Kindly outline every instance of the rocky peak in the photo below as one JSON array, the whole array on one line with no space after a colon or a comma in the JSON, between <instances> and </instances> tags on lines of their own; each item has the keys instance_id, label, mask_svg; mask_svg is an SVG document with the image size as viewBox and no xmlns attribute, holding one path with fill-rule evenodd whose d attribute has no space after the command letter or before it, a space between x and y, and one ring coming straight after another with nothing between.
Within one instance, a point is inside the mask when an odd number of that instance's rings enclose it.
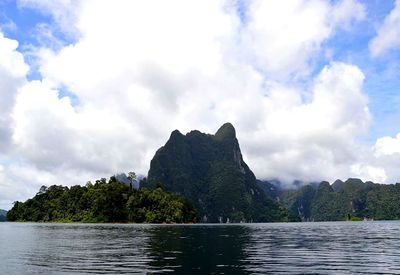
<instances>
[{"instance_id":1,"label":"rocky peak","mask_svg":"<svg viewBox=\"0 0 400 275\"><path fill-rule=\"evenodd\" d=\"M220 140L225 139L235 139L236 137L236 132L234 126L230 123L229 122L222 125L215 134L215 138Z\"/></svg>"},{"instance_id":2,"label":"rocky peak","mask_svg":"<svg viewBox=\"0 0 400 275\"><path fill-rule=\"evenodd\" d=\"M245 220L262 221L271 221L276 219L272 214L280 211L276 202L267 198L265 194L258 186L254 175L243 160L233 124L227 123L222 125L215 135L206 134L195 130L183 135L178 131L174 131L166 144L157 151L151 162L147 180L142 186L151 188L155 188L161 182L165 190L180 194L191 200L197 208L202 216L206 216L208 221L218 222L219 217L237 222ZM271 213L269 208L274 209Z\"/></svg>"},{"instance_id":3,"label":"rocky peak","mask_svg":"<svg viewBox=\"0 0 400 275\"><path fill-rule=\"evenodd\" d=\"M183 134L178 130L174 130L171 134L170 136L170 140L178 139L183 137Z\"/></svg>"}]
</instances>

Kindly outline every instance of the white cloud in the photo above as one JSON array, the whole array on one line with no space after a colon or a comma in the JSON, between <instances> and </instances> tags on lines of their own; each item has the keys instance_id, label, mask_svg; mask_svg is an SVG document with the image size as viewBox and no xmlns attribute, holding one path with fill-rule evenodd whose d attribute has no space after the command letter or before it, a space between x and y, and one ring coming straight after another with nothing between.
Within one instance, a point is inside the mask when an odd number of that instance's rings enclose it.
<instances>
[{"instance_id":1,"label":"white cloud","mask_svg":"<svg viewBox=\"0 0 400 275\"><path fill-rule=\"evenodd\" d=\"M395 137L384 137L378 138L374 146L367 148L363 148L363 150L358 152L360 155L359 162L353 165L352 168L353 172L365 180L369 180L382 183L393 183L400 182L400 172L398 168L400 163L400 133Z\"/></svg>"},{"instance_id":2,"label":"white cloud","mask_svg":"<svg viewBox=\"0 0 400 275\"><path fill-rule=\"evenodd\" d=\"M389 137L383 137L379 138L376 142L375 148L376 152L375 154L378 156L387 155L391 155L400 153L400 134L398 134L395 138Z\"/></svg>"},{"instance_id":3,"label":"white cloud","mask_svg":"<svg viewBox=\"0 0 400 275\"><path fill-rule=\"evenodd\" d=\"M159 2L124 2L118 6L103 1L94 8L89 0L82 6L82 12L77 23L82 37L78 43L66 47L59 52L43 51L41 71L46 78L66 86L80 98L82 104L77 107L81 112L89 106L102 106L104 112L114 113L116 119L127 122L136 134L129 140L135 149L139 147L144 151L134 150L137 156L146 160L143 166L134 165L139 172L146 173L148 162L155 149L165 141L170 131L177 128L185 132L195 128L205 131L213 131L225 121L232 121L240 132L255 132L248 137L243 133L241 141L258 176L263 177L286 174L291 163L307 154L319 155L288 175L288 178L315 178L316 171L305 168L313 160L315 168L324 156L333 159L325 161L334 167L339 156L334 151L334 145L350 147L361 125L366 129L369 119L366 100L361 91L363 75L357 68L337 63L322 72L316 84L315 91L304 91L273 79L275 75L264 75L254 68L253 60L235 51L250 53L256 47L268 49L257 56L266 59L265 70L282 75L289 67L300 74L307 70L308 62L323 41L329 38L340 23L362 19L363 9L352 1L344 1L332 6L323 1L304 2L295 0L291 5L254 2L248 12L250 22L242 28L233 8L217 1L207 1L191 3L186 1L172 1L161 7ZM285 144L276 154L289 155L272 164L268 161L251 161L268 158L273 142L284 141L286 136L290 145ZM299 150L305 141L310 140L314 135L317 139L316 146ZM147 137L151 132L154 139L136 146L136 138ZM340 133L338 144L322 144L336 141L330 132L334 129ZM302 99L302 93L312 93L314 98L311 104ZM234 44L237 39L258 38L250 43ZM276 69L270 69L268 64L284 64ZM248 149L257 143L256 155ZM103 151L104 146L100 140L96 150ZM347 116L350 111L354 120L347 121ZM347 9L357 7L356 12L349 13ZM349 148L345 148L343 154L349 154Z\"/></svg>"},{"instance_id":4,"label":"white cloud","mask_svg":"<svg viewBox=\"0 0 400 275\"><path fill-rule=\"evenodd\" d=\"M360 21L364 20L366 16L366 12L365 8L362 4L355 0L345 0L339 2L333 6L332 18L332 23L343 29L350 29L354 23Z\"/></svg>"},{"instance_id":5,"label":"white cloud","mask_svg":"<svg viewBox=\"0 0 400 275\"><path fill-rule=\"evenodd\" d=\"M135 138L135 133L128 121L120 116L112 114L112 110L104 110L88 105L75 109L68 97L59 98L59 94L57 90L51 88L47 82L32 81L20 90L13 114L15 125L13 139L17 153L40 169L50 171L54 169L74 169L78 171L88 171L102 174L107 173L111 174L123 170L127 170L141 165L140 158L135 158L135 153L142 151L139 143L144 142L143 137Z\"/></svg>"},{"instance_id":6,"label":"white cloud","mask_svg":"<svg viewBox=\"0 0 400 275\"><path fill-rule=\"evenodd\" d=\"M360 70L355 66L339 63L334 63L324 68L314 81L314 85L310 92L311 96L310 102L303 102L300 91L295 90L276 85L269 90L269 96L263 100L263 115L258 118L258 130L243 135L242 142L250 164L260 177L275 178L278 174L282 178L289 181L296 179L321 180L323 179L332 180L340 176L344 177L353 176L350 166L359 161L355 139L359 135L367 131L370 120L370 116L367 106L367 99L362 90L364 76Z\"/></svg>"},{"instance_id":7,"label":"white cloud","mask_svg":"<svg viewBox=\"0 0 400 275\"><path fill-rule=\"evenodd\" d=\"M366 164L356 164L351 166L351 169L354 174L365 181L369 181L381 183L386 183L388 178L386 172L384 168L373 166Z\"/></svg>"},{"instance_id":8,"label":"white cloud","mask_svg":"<svg viewBox=\"0 0 400 275\"><path fill-rule=\"evenodd\" d=\"M87 183L82 179L94 179L110 175L92 174L82 171L77 171L59 168L51 171L41 170L34 166L25 162L12 160L5 160L11 163L0 165L0 209L9 209L14 201L23 201L37 193L41 185L49 186L54 184L61 185L70 185L83 184Z\"/></svg>"},{"instance_id":9,"label":"white cloud","mask_svg":"<svg viewBox=\"0 0 400 275\"><path fill-rule=\"evenodd\" d=\"M333 5L328 1L312 1L292 0L290 1L252 1L249 8L249 21L243 31L243 42L248 50L248 54L257 67L274 76L284 78L288 76L304 76L309 74L312 68L311 64L317 57L321 47L321 44L334 34L336 28L341 27L350 28L351 22L363 20L365 14L364 7L355 1L350 0L340 1Z\"/></svg>"},{"instance_id":10,"label":"white cloud","mask_svg":"<svg viewBox=\"0 0 400 275\"><path fill-rule=\"evenodd\" d=\"M223 5L218 1L171 1L167 2L159 1L121 1L119 5L105 1L84 1L82 13L77 23L82 36L77 44L68 46L55 56L46 56L42 71L45 76L69 86L79 96L92 98L98 96L89 90L111 84L113 92L125 91L132 82L138 82L136 78L145 78L153 70L157 70L156 74L169 73L168 78L188 73L213 74L218 70L221 62L222 46L222 40L232 32L235 24L235 18L223 12ZM114 82L120 82L116 88Z\"/></svg>"},{"instance_id":11,"label":"white cloud","mask_svg":"<svg viewBox=\"0 0 400 275\"><path fill-rule=\"evenodd\" d=\"M21 70L16 103L6 113L12 113L12 153L2 165L1 174L4 180L0 185L0 205L9 203L13 188L19 192L16 200L28 197L43 184L61 184L84 183L88 180L118 172L132 170L145 175L156 149L165 143L171 131L177 128L183 132L195 129L213 133L222 123L229 121L235 124L246 160L259 178L281 177L285 179L322 180L359 176L366 178L392 180L394 174L378 163L373 157L373 149L357 144L357 136L367 132L370 120L367 97L363 92L364 73L354 65L337 62L329 63L315 78L310 72L324 42L333 36L337 28L351 28L353 22L361 20L365 17L364 7L355 1L346 0L331 4L325 1L274 1L253 2L247 11L247 21L243 24L237 15L234 7L223 1L189 1L185 0L163 1L82 1L75 6L66 1L20 0L20 4L42 8L53 15L61 30L67 28L78 41L58 50L43 48L37 52L42 80L23 83L27 71ZM15 60L23 58L14 48L5 55ZM296 81L297 76L307 77L308 88ZM59 12L67 5L71 16L63 17ZM32 184L25 192L21 187L28 178ZM73 93L76 101L62 95ZM27 175L18 175L17 170L26 171Z\"/></svg>"},{"instance_id":12,"label":"white cloud","mask_svg":"<svg viewBox=\"0 0 400 275\"><path fill-rule=\"evenodd\" d=\"M25 83L25 76L29 69L29 68L25 63L22 54L17 51L18 42L7 38L0 32L0 155L3 150L8 150L10 140L12 133L10 115L17 91L17 89Z\"/></svg>"},{"instance_id":13,"label":"white cloud","mask_svg":"<svg viewBox=\"0 0 400 275\"><path fill-rule=\"evenodd\" d=\"M400 48L400 0L397 0L394 7L388 16L384 20L383 24L378 28L377 32L377 36L371 40L370 47L370 52L373 57L377 57L382 55L391 49Z\"/></svg>"}]
</instances>

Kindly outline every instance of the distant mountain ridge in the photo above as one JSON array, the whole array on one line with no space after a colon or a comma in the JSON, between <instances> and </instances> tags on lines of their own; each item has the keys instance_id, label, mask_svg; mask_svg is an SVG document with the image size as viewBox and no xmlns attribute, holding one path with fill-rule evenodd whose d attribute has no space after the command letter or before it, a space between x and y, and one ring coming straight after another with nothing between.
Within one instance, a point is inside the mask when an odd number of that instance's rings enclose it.
<instances>
[{"instance_id":1,"label":"distant mountain ridge","mask_svg":"<svg viewBox=\"0 0 400 275\"><path fill-rule=\"evenodd\" d=\"M2 209L0 209L0 222L6 221L7 213L7 211Z\"/></svg>"},{"instance_id":2,"label":"distant mountain ridge","mask_svg":"<svg viewBox=\"0 0 400 275\"><path fill-rule=\"evenodd\" d=\"M172 132L168 141L154 155L147 178L136 177L134 173L113 175L108 182L104 179L98 180L93 184L89 181L85 187L80 186L66 187L54 185L48 188L43 186L35 197L23 203L17 202L10 211L0 210L0 221L4 221L7 215L9 221L21 220L26 221L86 221L99 222L120 221L151 222L263 222L290 221L330 221L353 220L393 220L400 219L400 183L388 185L362 181L353 177L345 181L337 180L331 184L325 181L306 184L300 180L294 181L291 190L278 180L264 181L258 180L243 159L233 124L226 123L213 135L194 130L184 135L177 130Z\"/></svg>"},{"instance_id":3,"label":"distant mountain ridge","mask_svg":"<svg viewBox=\"0 0 400 275\"><path fill-rule=\"evenodd\" d=\"M359 179L351 178L344 182L339 180L335 181L332 185L325 181L318 184L311 184L305 185L297 189L278 189L276 197L295 213L297 214L302 221L330 221L371 219L380 220L393 220L400 219L400 184L378 184L370 182L364 182ZM269 186L263 182L259 183Z\"/></svg>"},{"instance_id":4,"label":"distant mountain ridge","mask_svg":"<svg viewBox=\"0 0 400 275\"><path fill-rule=\"evenodd\" d=\"M167 191L175 192L191 200L198 209L204 221L211 222L237 222L248 221L261 222L290 220L290 214L281 204L267 195L257 183L255 176L243 159L233 124L227 123L219 128L215 135L205 134L196 130L184 135L177 130L173 131L167 143L157 151L151 162L147 180L141 182L142 187L154 188L160 184Z\"/></svg>"}]
</instances>

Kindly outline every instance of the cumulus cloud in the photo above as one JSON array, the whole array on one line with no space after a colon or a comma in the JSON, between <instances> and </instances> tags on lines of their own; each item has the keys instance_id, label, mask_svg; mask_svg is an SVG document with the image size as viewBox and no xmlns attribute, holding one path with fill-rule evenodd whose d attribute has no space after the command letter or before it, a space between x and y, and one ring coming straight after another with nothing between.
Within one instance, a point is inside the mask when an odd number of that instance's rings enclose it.
<instances>
[{"instance_id":1,"label":"cumulus cloud","mask_svg":"<svg viewBox=\"0 0 400 275\"><path fill-rule=\"evenodd\" d=\"M398 168L400 163L400 133L396 137L389 137L389 136L378 138L375 144L371 147L363 146L358 153L360 156L358 162L351 166L351 170L352 172L365 180L369 180L382 183L395 183L400 182L400 172Z\"/></svg>"},{"instance_id":2,"label":"cumulus cloud","mask_svg":"<svg viewBox=\"0 0 400 275\"><path fill-rule=\"evenodd\" d=\"M395 137L389 137L389 136L378 138L375 144L371 149L371 154L368 155L368 160L364 162L364 166L372 165L374 168L379 169L381 176L381 182L389 183L400 182L400 172L398 168L400 161L400 133Z\"/></svg>"},{"instance_id":3,"label":"cumulus cloud","mask_svg":"<svg viewBox=\"0 0 400 275\"><path fill-rule=\"evenodd\" d=\"M77 108L72 107L69 97L59 97L59 92L44 81L32 81L23 87L19 93L13 114L15 125L13 139L17 152L30 162L35 164L38 168L49 171L60 168L65 169L74 169L78 171L89 171L101 174L107 173L111 174L121 170L127 170L141 165L140 158L135 158L135 153L139 154L143 150L141 146L144 141L143 137L135 138L135 132L128 119L118 115L114 115L110 109L95 108L89 105Z\"/></svg>"},{"instance_id":4,"label":"cumulus cloud","mask_svg":"<svg viewBox=\"0 0 400 275\"><path fill-rule=\"evenodd\" d=\"M125 121L135 135L130 138L130 143L145 150L131 150L142 159L146 159L142 166L135 165L140 172L146 173L149 152L154 151L175 127L185 131L196 128L206 131L212 131L226 120L232 121L240 131L253 133L248 142L246 133L241 140L259 177L270 177L285 174L289 178L316 178L316 171L310 168L310 160L315 161L315 168L324 157L340 159L335 162L325 159L334 168L342 157L335 153L335 146L347 145L342 154L348 156L354 136L359 134L360 124L364 130L368 126L369 115L362 89L363 75L357 68L343 64L334 64L323 71L315 82L315 91L302 91L279 81L281 75L295 71L302 73L320 44L334 33L334 29L342 23L350 24L354 20L362 20L364 11L361 6L353 1L344 1L334 5L321 1L307 2L293 1L292 5L255 1L248 9L248 23L241 25L233 7L217 1L206 1L194 5L185 1L173 1L158 9L154 9L158 2L135 3L131 2L116 7L106 2L97 5L95 13L89 0L82 7L82 14L76 24L82 35L82 40L55 53L48 49L41 52L42 60L41 73L49 80L66 86L80 98L82 104L77 107L82 115L88 106L102 106L103 111L115 114L115 118ZM253 45L266 51L255 54L266 62L258 65L253 63L253 58L244 59L242 55L237 56L238 47L246 53L253 52ZM260 161L277 150L272 145L278 141L282 143L281 148L276 154L284 156L288 151L287 161ZM313 134L320 143L332 143L303 151L304 142L312 143ZM297 158L303 158L305 154L311 154L301 169L292 168L291 162L298 163ZM136 139L151 134L155 138L144 143L137 143ZM311 103L302 100L303 93L309 93L313 98ZM333 130L340 133L340 139L336 145ZM259 71L260 66L272 74L265 75ZM102 151L103 144L100 139L96 150ZM251 149L254 144L258 144L254 155ZM291 140L287 145L282 136ZM251 44L246 42L250 37L254 38ZM239 39L247 43L234 44ZM273 69L271 64L278 64L279 68ZM289 167L293 170L291 175L287 173ZM354 8L356 12L348 13L349 9ZM349 112L354 120L348 121ZM106 17L116 19L107 21Z\"/></svg>"},{"instance_id":5,"label":"cumulus cloud","mask_svg":"<svg viewBox=\"0 0 400 275\"><path fill-rule=\"evenodd\" d=\"M359 151L355 139L359 134L367 131L371 119L367 105L367 99L362 90L364 75L356 66L340 63L333 63L324 68L316 78L311 91L311 99L308 103L302 100L300 91L288 89L279 85L275 85L269 89L269 96L264 99L263 115L259 118L259 129L244 135L245 149L252 167L263 177L273 178L278 175L282 179L289 181L297 179L320 180L324 179L333 180L340 175L352 176L351 165L359 162Z\"/></svg>"},{"instance_id":6,"label":"cumulus cloud","mask_svg":"<svg viewBox=\"0 0 400 275\"><path fill-rule=\"evenodd\" d=\"M318 56L322 43L332 36L337 28L349 28L353 22L362 20L365 16L365 8L359 3L352 0L348 0L342 1L332 4L328 1L308 1L294 0L292 1L252 1L249 7L248 22L245 26L243 32L243 42L249 51L249 56L258 67L269 74L273 74L275 77L300 76L308 75L312 69L311 64Z\"/></svg>"},{"instance_id":7,"label":"cumulus cloud","mask_svg":"<svg viewBox=\"0 0 400 275\"><path fill-rule=\"evenodd\" d=\"M382 55L391 49L400 48L400 1L396 0L394 7L388 16L384 20L383 24L378 28L377 33L377 37L373 38L370 44L370 52L373 57L377 57Z\"/></svg>"},{"instance_id":8,"label":"cumulus cloud","mask_svg":"<svg viewBox=\"0 0 400 275\"><path fill-rule=\"evenodd\" d=\"M7 38L0 32L0 153L3 151L8 149L12 133L11 117L10 116L12 108L14 104L15 98L17 91L25 82L25 76L30 68L24 63L23 55L16 50L18 46L18 42Z\"/></svg>"},{"instance_id":9,"label":"cumulus cloud","mask_svg":"<svg viewBox=\"0 0 400 275\"><path fill-rule=\"evenodd\" d=\"M92 179L104 176L108 176L110 175L93 174L83 171L70 170L62 168L57 168L50 171L38 169L36 166L23 161L18 160L4 159L2 157L3 164L0 165L0 209L7 209L16 201L23 201L37 193L41 185L45 185L48 186L56 184L61 185L66 185L85 184L82 178Z\"/></svg>"},{"instance_id":10,"label":"cumulus cloud","mask_svg":"<svg viewBox=\"0 0 400 275\"><path fill-rule=\"evenodd\" d=\"M40 7L52 15L62 31L66 27L76 39L74 43L58 49L43 47L36 52L42 80L23 82L27 70L21 72L21 84L16 85L17 95L7 112L12 119L12 154L2 166L1 175L4 180L0 185L0 203L7 204L11 195L2 196L2 190L20 190L17 199L30 196L43 184L60 183L64 184L83 183L88 180L122 171L132 170L145 175L155 150L165 143L171 131L177 128L183 132L195 129L212 133L224 122L229 121L235 125L246 160L259 178L271 178L313 180L344 178L351 176L361 176L365 179L393 179L390 173L375 160L374 149L358 144L357 136L367 133L371 117L368 108L368 100L363 91L364 75L357 66L339 62L331 62L315 76L309 73L315 69L312 64L318 56L323 43L333 36L338 28L351 28L352 24L363 19L365 15L364 7L356 1L346 0L333 3L325 1L252 1L245 11L245 19L239 16L235 6L228 2L211 0L203 1L174 0L170 1L82 1L73 6L70 1L19 0L22 6ZM71 15L64 17L58 12L66 5ZM19 186L29 179L32 187L24 191ZM26 176L18 175L16 167L26 172ZM306 77L308 85L298 80ZM11 57L15 47L7 55Z\"/></svg>"},{"instance_id":11,"label":"cumulus cloud","mask_svg":"<svg viewBox=\"0 0 400 275\"><path fill-rule=\"evenodd\" d=\"M387 155L391 155L395 154L400 153L400 134L398 134L395 138L389 137L383 137L378 139L375 146L376 154L378 156Z\"/></svg>"}]
</instances>

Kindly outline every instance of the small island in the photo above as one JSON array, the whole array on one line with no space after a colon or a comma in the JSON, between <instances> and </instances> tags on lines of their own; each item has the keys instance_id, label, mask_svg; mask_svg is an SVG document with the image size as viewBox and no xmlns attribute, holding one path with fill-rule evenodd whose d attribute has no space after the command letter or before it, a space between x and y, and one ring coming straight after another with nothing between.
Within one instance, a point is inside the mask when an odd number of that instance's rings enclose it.
<instances>
[{"instance_id":1,"label":"small island","mask_svg":"<svg viewBox=\"0 0 400 275\"><path fill-rule=\"evenodd\" d=\"M97 180L94 184L89 183L85 186L77 186L68 187L55 185L48 187L43 186L35 197L24 202L16 202L11 210L7 213L7 221L60 222L115 223L124 223L128 222L133 223L191 223L196 222L197 215L195 210L190 202L186 199L172 193L163 191L161 188L150 189L144 188L135 189L119 181L113 175L108 182L106 179Z\"/></svg>"}]
</instances>

